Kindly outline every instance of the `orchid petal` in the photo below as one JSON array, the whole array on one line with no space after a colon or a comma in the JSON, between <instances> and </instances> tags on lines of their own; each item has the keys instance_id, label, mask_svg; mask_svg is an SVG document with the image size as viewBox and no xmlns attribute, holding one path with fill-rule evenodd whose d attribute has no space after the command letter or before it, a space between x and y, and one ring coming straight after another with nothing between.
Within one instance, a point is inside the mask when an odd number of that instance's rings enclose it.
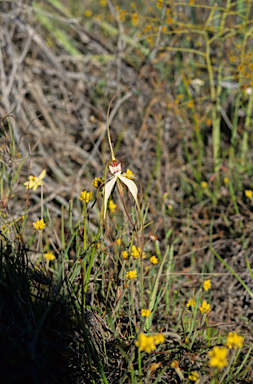
<instances>
[{"instance_id":1,"label":"orchid petal","mask_svg":"<svg viewBox=\"0 0 253 384\"><path fill-rule=\"evenodd\" d=\"M117 177L113 176L106 184L104 188L104 218L105 218L107 206L107 203L110 196L113 188L117 180Z\"/></svg>"},{"instance_id":2,"label":"orchid petal","mask_svg":"<svg viewBox=\"0 0 253 384\"><path fill-rule=\"evenodd\" d=\"M41 180L45 177L46 173L46 169L44 169L39 176L38 179Z\"/></svg>"},{"instance_id":3,"label":"orchid petal","mask_svg":"<svg viewBox=\"0 0 253 384\"><path fill-rule=\"evenodd\" d=\"M118 177L127 187L134 198L136 203L137 207L139 207L138 198L138 189L136 185L133 181L122 175L119 175Z\"/></svg>"}]
</instances>

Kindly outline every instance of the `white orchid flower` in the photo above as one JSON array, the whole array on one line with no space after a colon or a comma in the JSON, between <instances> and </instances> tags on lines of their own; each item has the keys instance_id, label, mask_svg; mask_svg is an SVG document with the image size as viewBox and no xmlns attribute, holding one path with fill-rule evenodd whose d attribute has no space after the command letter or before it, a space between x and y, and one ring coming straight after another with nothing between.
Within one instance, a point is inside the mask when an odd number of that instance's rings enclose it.
<instances>
[{"instance_id":1,"label":"white orchid flower","mask_svg":"<svg viewBox=\"0 0 253 384\"><path fill-rule=\"evenodd\" d=\"M122 187L120 182L122 182L128 189L132 196L133 196L136 203L137 207L139 207L138 198L138 189L135 183L129 178L129 174L125 173L122 173L122 164L118 162L114 157L112 160L112 165L109 165L109 170L112 175L112 176L106 183L104 187L104 219L105 217L107 208L107 204L113 189L116 183L117 183L121 197L123 194Z\"/></svg>"}]
</instances>

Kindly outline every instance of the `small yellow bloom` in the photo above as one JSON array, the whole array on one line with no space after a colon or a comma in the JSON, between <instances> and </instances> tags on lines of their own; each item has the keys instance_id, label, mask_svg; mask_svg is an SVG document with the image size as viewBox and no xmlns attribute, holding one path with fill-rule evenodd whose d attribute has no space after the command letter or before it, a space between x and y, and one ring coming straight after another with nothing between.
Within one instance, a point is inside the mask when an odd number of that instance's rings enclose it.
<instances>
[{"instance_id":1,"label":"small yellow bloom","mask_svg":"<svg viewBox=\"0 0 253 384\"><path fill-rule=\"evenodd\" d=\"M137 278L137 270L135 270L127 272L126 277L126 278L130 280L136 278Z\"/></svg>"},{"instance_id":2,"label":"small yellow bloom","mask_svg":"<svg viewBox=\"0 0 253 384\"><path fill-rule=\"evenodd\" d=\"M140 247L136 248L136 246L133 246L132 249L131 255L136 259L140 257L141 252ZM146 254L144 251L142 254L142 258L145 259L146 255Z\"/></svg>"},{"instance_id":3,"label":"small yellow bloom","mask_svg":"<svg viewBox=\"0 0 253 384\"><path fill-rule=\"evenodd\" d=\"M44 178L46 174L46 170L44 169L38 177L34 176L29 176L28 178L28 182L25 182L24 184L26 187L26 189L33 189L33 191L37 191L36 190L39 186L44 185L44 182L42 181Z\"/></svg>"},{"instance_id":4,"label":"small yellow bloom","mask_svg":"<svg viewBox=\"0 0 253 384\"><path fill-rule=\"evenodd\" d=\"M198 373L199 372L194 371L192 372L191 373L188 377L189 379L196 382L198 381L200 377Z\"/></svg>"},{"instance_id":5,"label":"small yellow bloom","mask_svg":"<svg viewBox=\"0 0 253 384\"><path fill-rule=\"evenodd\" d=\"M55 259L55 257L52 252L48 252L44 254L44 256L47 260L51 261Z\"/></svg>"},{"instance_id":6,"label":"small yellow bloom","mask_svg":"<svg viewBox=\"0 0 253 384\"><path fill-rule=\"evenodd\" d=\"M103 8L104 7L107 5L107 1L105 0L100 0L100 4Z\"/></svg>"},{"instance_id":7,"label":"small yellow bloom","mask_svg":"<svg viewBox=\"0 0 253 384\"><path fill-rule=\"evenodd\" d=\"M204 281L203 285L203 289L206 291L207 291L211 288L211 284L210 280L205 280L207 281Z\"/></svg>"},{"instance_id":8,"label":"small yellow bloom","mask_svg":"<svg viewBox=\"0 0 253 384\"><path fill-rule=\"evenodd\" d=\"M122 254L122 258L126 260L127 260L129 256L127 252L125 251L123 251Z\"/></svg>"},{"instance_id":9,"label":"small yellow bloom","mask_svg":"<svg viewBox=\"0 0 253 384\"><path fill-rule=\"evenodd\" d=\"M90 199L91 201L92 196L92 192L82 191L84 192L81 192L79 199L80 200L83 202L89 203Z\"/></svg>"},{"instance_id":10,"label":"small yellow bloom","mask_svg":"<svg viewBox=\"0 0 253 384\"><path fill-rule=\"evenodd\" d=\"M207 189L208 187L208 183L204 181L202 183L201 181L201 186L203 189Z\"/></svg>"},{"instance_id":11,"label":"small yellow bloom","mask_svg":"<svg viewBox=\"0 0 253 384\"><path fill-rule=\"evenodd\" d=\"M132 20L132 25L134 26L138 24L138 15L139 14L135 13L132 15L131 22ZM130 170L131 174L132 174L132 173ZM133 179L132 177L131 179Z\"/></svg>"},{"instance_id":12,"label":"small yellow bloom","mask_svg":"<svg viewBox=\"0 0 253 384\"><path fill-rule=\"evenodd\" d=\"M193 310L194 308L196 304L196 303L195 299L189 299L186 306L187 306L187 308L191 307Z\"/></svg>"},{"instance_id":13,"label":"small yellow bloom","mask_svg":"<svg viewBox=\"0 0 253 384\"><path fill-rule=\"evenodd\" d=\"M225 347L221 347L215 346L208 354L210 358L209 365L211 367L216 367L219 369L223 369L228 364L227 359L228 349Z\"/></svg>"},{"instance_id":14,"label":"small yellow bloom","mask_svg":"<svg viewBox=\"0 0 253 384\"><path fill-rule=\"evenodd\" d=\"M135 259L139 258L140 254L140 249L139 247L137 248L134 246L133 245L131 254Z\"/></svg>"},{"instance_id":15,"label":"small yellow bloom","mask_svg":"<svg viewBox=\"0 0 253 384\"><path fill-rule=\"evenodd\" d=\"M253 191L251 190L245 190L245 193L246 197L250 198L251 200L253 196Z\"/></svg>"},{"instance_id":16,"label":"small yellow bloom","mask_svg":"<svg viewBox=\"0 0 253 384\"><path fill-rule=\"evenodd\" d=\"M119 238L115 240L115 242L117 245L121 245L122 244L122 240Z\"/></svg>"},{"instance_id":17,"label":"small yellow bloom","mask_svg":"<svg viewBox=\"0 0 253 384\"><path fill-rule=\"evenodd\" d=\"M224 183L225 185L228 184L229 180L229 178L227 177L224 178Z\"/></svg>"},{"instance_id":18,"label":"small yellow bloom","mask_svg":"<svg viewBox=\"0 0 253 384\"><path fill-rule=\"evenodd\" d=\"M118 205L114 204L113 200L110 200L108 208L109 208L109 211L113 213L115 210L117 206Z\"/></svg>"},{"instance_id":19,"label":"small yellow bloom","mask_svg":"<svg viewBox=\"0 0 253 384\"><path fill-rule=\"evenodd\" d=\"M128 175L130 176L126 176L128 179L133 180L134 175L131 170L127 169L126 173L124 174Z\"/></svg>"},{"instance_id":20,"label":"small yellow bloom","mask_svg":"<svg viewBox=\"0 0 253 384\"><path fill-rule=\"evenodd\" d=\"M141 315L144 317L149 317L151 313L152 312L148 309L142 309L141 311Z\"/></svg>"},{"instance_id":21,"label":"small yellow bloom","mask_svg":"<svg viewBox=\"0 0 253 384\"><path fill-rule=\"evenodd\" d=\"M92 11L91 10L87 10L84 12L84 16L88 18L92 16Z\"/></svg>"},{"instance_id":22,"label":"small yellow bloom","mask_svg":"<svg viewBox=\"0 0 253 384\"><path fill-rule=\"evenodd\" d=\"M165 336L161 333L159 334L158 332L154 337L154 341L156 345L163 343L165 340Z\"/></svg>"},{"instance_id":23,"label":"small yellow bloom","mask_svg":"<svg viewBox=\"0 0 253 384\"><path fill-rule=\"evenodd\" d=\"M229 348L238 349L242 347L243 345L244 338L241 336L237 335L237 333L235 332L229 332L228 337L227 335L227 340L226 344Z\"/></svg>"},{"instance_id":24,"label":"small yellow bloom","mask_svg":"<svg viewBox=\"0 0 253 384\"><path fill-rule=\"evenodd\" d=\"M173 360L170 366L172 367L170 368L178 369L179 368L179 364L178 361L174 360Z\"/></svg>"},{"instance_id":25,"label":"small yellow bloom","mask_svg":"<svg viewBox=\"0 0 253 384\"><path fill-rule=\"evenodd\" d=\"M140 333L138 340L138 341L135 342L135 344L139 349L140 351L144 351L148 353L152 352L151 351L156 349L156 346L154 342L154 338L151 334L151 336L147 336L143 333Z\"/></svg>"},{"instance_id":26,"label":"small yellow bloom","mask_svg":"<svg viewBox=\"0 0 253 384\"><path fill-rule=\"evenodd\" d=\"M206 300L203 301L201 306L199 306L199 308L202 314L209 313L211 311L210 304L207 304Z\"/></svg>"},{"instance_id":27,"label":"small yellow bloom","mask_svg":"<svg viewBox=\"0 0 253 384\"><path fill-rule=\"evenodd\" d=\"M100 187L99 186L102 184L102 179L100 178L95 178L92 183L92 184L96 189Z\"/></svg>"},{"instance_id":28,"label":"small yellow bloom","mask_svg":"<svg viewBox=\"0 0 253 384\"><path fill-rule=\"evenodd\" d=\"M40 230L45 229L43 228L47 225L44 223L44 219L40 219L42 220L37 220L34 224L33 222L33 226L36 230Z\"/></svg>"},{"instance_id":29,"label":"small yellow bloom","mask_svg":"<svg viewBox=\"0 0 253 384\"><path fill-rule=\"evenodd\" d=\"M155 257L157 256L153 256L150 258L150 262L154 265L158 264L159 262L157 258Z\"/></svg>"}]
</instances>

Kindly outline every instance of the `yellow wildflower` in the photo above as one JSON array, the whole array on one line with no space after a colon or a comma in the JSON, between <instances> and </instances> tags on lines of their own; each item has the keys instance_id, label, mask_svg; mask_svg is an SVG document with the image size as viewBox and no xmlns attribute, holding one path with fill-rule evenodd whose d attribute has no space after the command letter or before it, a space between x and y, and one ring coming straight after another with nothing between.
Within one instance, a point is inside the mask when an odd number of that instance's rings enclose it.
<instances>
[{"instance_id":1,"label":"yellow wildflower","mask_svg":"<svg viewBox=\"0 0 253 384\"><path fill-rule=\"evenodd\" d=\"M47 260L51 261L55 259L55 257L52 252L48 252L44 254L44 256Z\"/></svg>"},{"instance_id":2,"label":"yellow wildflower","mask_svg":"<svg viewBox=\"0 0 253 384\"><path fill-rule=\"evenodd\" d=\"M210 358L209 365L211 367L216 367L219 369L223 369L228 364L227 359L228 349L225 347L221 347L215 346L208 354Z\"/></svg>"},{"instance_id":3,"label":"yellow wildflower","mask_svg":"<svg viewBox=\"0 0 253 384\"><path fill-rule=\"evenodd\" d=\"M235 332L229 332L228 337L227 335L227 340L226 344L229 348L238 349L242 347L243 345L244 338L241 336L240 336Z\"/></svg>"},{"instance_id":4,"label":"yellow wildflower","mask_svg":"<svg viewBox=\"0 0 253 384\"><path fill-rule=\"evenodd\" d=\"M245 196L251 199L252 199L253 195L253 191L251 190L245 190Z\"/></svg>"},{"instance_id":5,"label":"yellow wildflower","mask_svg":"<svg viewBox=\"0 0 253 384\"><path fill-rule=\"evenodd\" d=\"M121 245L122 244L122 240L119 238L115 240L115 242L117 245Z\"/></svg>"},{"instance_id":6,"label":"yellow wildflower","mask_svg":"<svg viewBox=\"0 0 253 384\"><path fill-rule=\"evenodd\" d=\"M132 249L131 255L136 259L140 257L141 252L140 247L136 248L136 246L133 246ZM146 254L144 251L142 254L142 255L143 260L146 256Z\"/></svg>"},{"instance_id":7,"label":"yellow wildflower","mask_svg":"<svg viewBox=\"0 0 253 384\"><path fill-rule=\"evenodd\" d=\"M138 24L138 14L136 13L134 13L131 18L132 24L134 26Z\"/></svg>"},{"instance_id":8,"label":"yellow wildflower","mask_svg":"<svg viewBox=\"0 0 253 384\"><path fill-rule=\"evenodd\" d=\"M90 199L91 201L92 196L92 192L82 191L84 192L81 192L79 199L80 200L83 202L89 203Z\"/></svg>"},{"instance_id":9,"label":"yellow wildflower","mask_svg":"<svg viewBox=\"0 0 253 384\"><path fill-rule=\"evenodd\" d=\"M44 219L40 219L42 220L37 220L34 224L33 222L33 226L36 230L40 230L45 229L43 228L47 225L44 223Z\"/></svg>"},{"instance_id":10,"label":"yellow wildflower","mask_svg":"<svg viewBox=\"0 0 253 384\"><path fill-rule=\"evenodd\" d=\"M133 245L131 254L135 259L139 258L140 254L140 249L139 247L137 248L134 246Z\"/></svg>"},{"instance_id":11,"label":"yellow wildflower","mask_svg":"<svg viewBox=\"0 0 253 384\"><path fill-rule=\"evenodd\" d=\"M194 381L198 381L200 377L198 373L199 372L194 371L192 372L191 373L188 377L190 380Z\"/></svg>"},{"instance_id":12,"label":"yellow wildflower","mask_svg":"<svg viewBox=\"0 0 253 384\"><path fill-rule=\"evenodd\" d=\"M92 184L96 189L100 187L99 186L102 184L102 179L100 178L95 178L92 183Z\"/></svg>"},{"instance_id":13,"label":"yellow wildflower","mask_svg":"<svg viewBox=\"0 0 253 384\"><path fill-rule=\"evenodd\" d=\"M87 10L84 12L84 16L88 18L92 16L92 11L91 10Z\"/></svg>"},{"instance_id":14,"label":"yellow wildflower","mask_svg":"<svg viewBox=\"0 0 253 384\"><path fill-rule=\"evenodd\" d=\"M136 278L137 278L137 270L135 270L127 272L126 277L126 278L130 280Z\"/></svg>"},{"instance_id":15,"label":"yellow wildflower","mask_svg":"<svg viewBox=\"0 0 253 384\"><path fill-rule=\"evenodd\" d=\"M149 317L151 313L152 312L148 309L142 309L141 311L141 315L144 317Z\"/></svg>"},{"instance_id":16,"label":"yellow wildflower","mask_svg":"<svg viewBox=\"0 0 253 384\"><path fill-rule=\"evenodd\" d=\"M42 181L44 178L46 174L46 170L44 169L38 177L34 176L29 176L28 178L28 182L25 182L24 184L26 187L26 189L33 189L33 191L37 191L36 190L39 186L44 185L44 182Z\"/></svg>"},{"instance_id":17,"label":"yellow wildflower","mask_svg":"<svg viewBox=\"0 0 253 384\"><path fill-rule=\"evenodd\" d=\"M127 257L129 257L127 252L125 251L123 251L122 254L122 258L126 260L129 258Z\"/></svg>"},{"instance_id":18,"label":"yellow wildflower","mask_svg":"<svg viewBox=\"0 0 253 384\"><path fill-rule=\"evenodd\" d=\"M187 306L188 309L191 305L192 309L194 309L195 305L196 305L196 303L195 299L189 299L186 306Z\"/></svg>"},{"instance_id":19,"label":"yellow wildflower","mask_svg":"<svg viewBox=\"0 0 253 384\"><path fill-rule=\"evenodd\" d=\"M203 285L203 289L206 291L207 291L211 288L211 284L210 280L205 280L207 281L204 281Z\"/></svg>"},{"instance_id":20,"label":"yellow wildflower","mask_svg":"<svg viewBox=\"0 0 253 384\"><path fill-rule=\"evenodd\" d=\"M161 333L159 334L158 332L154 337L154 341L156 345L163 343L165 340L165 336Z\"/></svg>"},{"instance_id":21,"label":"yellow wildflower","mask_svg":"<svg viewBox=\"0 0 253 384\"><path fill-rule=\"evenodd\" d=\"M118 205L114 204L113 200L110 200L108 208L109 208L109 211L113 213L115 210L117 206Z\"/></svg>"},{"instance_id":22,"label":"yellow wildflower","mask_svg":"<svg viewBox=\"0 0 253 384\"><path fill-rule=\"evenodd\" d=\"M126 173L125 174L130 176L126 176L128 179L133 180L133 179L134 175L131 170L127 169ZM132 175L133 177L131 177Z\"/></svg>"},{"instance_id":23,"label":"yellow wildflower","mask_svg":"<svg viewBox=\"0 0 253 384\"><path fill-rule=\"evenodd\" d=\"M229 180L228 176L227 178L226 176L224 179L224 184L228 184Z\"/></svg>"},{"instance_id":24,"label":"yellow wildflower","mask_svg":"<svg viewBox=\"0 0 253 384\"><path fill-rule=\"evenodd\" d=\"M208 183L204 181L202 183L201 181L201 186L203 189L207 189L208 187Z\"/></svg>"},{"instance_id":25,"label":"yellow wildflower","mask_svg":"<svg viewBox=\"0 0 253 384\"><path fill-rule=\"evenodd\" d=\"M159 262L157 258L155 257L157 256L153 256L150 258L150 262L154 265L158 264Z\"/></svg>"},{"instance_id":26,"label":"yellow wildflower","mask_svg":"<svg viewBox=\"0 0 253 384\"><path fill-rule=\"evenodd\" d=\"M100 4L103 8L104 7L107 5L107 1L105 0L100 0Z\"/></svg>"},{"instance_id":27,"label":"yellow wildflower","mask_svg":"<svg viewBox=\"0 0 253 384\"><path fill-rule=\"evenodd\" d=\"M211 311L210 304L207 304L206 300L203 301L201 306L199 306L199 308L202 314L209 313Z\"/></svg>"},{"instance_id":28,"label":"yellow wildflower","mask_svg":"<svg viewBox=\"0 0 253 384\"><path fill-rule=\"evenodd\" d=\"M154 342L154 336L147 336L143 333L140 333L138 340L138 341L135 342L135 344L139 349L140 351L144 351L148 353L152 352L151 351L156 349L156 346Z\"/></svg>"}]
</instances>

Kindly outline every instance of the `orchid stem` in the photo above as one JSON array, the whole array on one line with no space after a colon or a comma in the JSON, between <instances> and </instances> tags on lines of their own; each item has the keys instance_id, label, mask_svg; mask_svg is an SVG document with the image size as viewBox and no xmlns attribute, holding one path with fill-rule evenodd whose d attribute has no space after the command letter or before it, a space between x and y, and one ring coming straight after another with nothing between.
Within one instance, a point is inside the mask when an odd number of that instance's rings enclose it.
<instances>
[{"instance_id":1,"label":"orchid stem","mask_svg":"<svg viewBox=\"0 0 253 384\"><path fill-rule=\"evenodd\" d=\"M107 114L107 126L108 140L111 152L112 160L113 161L117 160L116 159L114 153L114 152L111 141L109 127L109 115L110 109L112 102L115 98L118 95L123 92L132 87L132 85L122 90L115 94L115 95L111 100L108 107Z\"/></svg>"}]
</instances>

